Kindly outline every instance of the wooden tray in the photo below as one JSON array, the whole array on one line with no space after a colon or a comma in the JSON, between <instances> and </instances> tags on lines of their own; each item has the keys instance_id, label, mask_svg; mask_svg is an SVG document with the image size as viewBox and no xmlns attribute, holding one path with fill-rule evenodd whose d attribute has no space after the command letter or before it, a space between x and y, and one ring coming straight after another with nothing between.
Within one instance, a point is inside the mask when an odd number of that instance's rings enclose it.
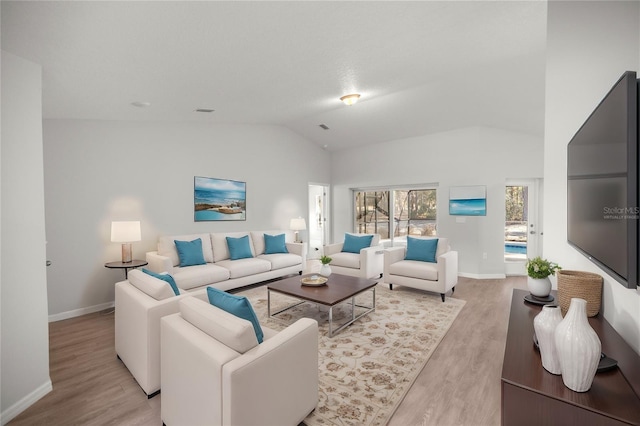
<instances>
[{"instance_id":1,"label":"wooden tray","mask_svg":"<svg viewBox=\"0 0 640 426\"><path fill-rule=\"evenodd\" d=\"M301 281L302 285L307 286L322 286L327 284L328 278L321 276L316 277L315 279L310 276L309 277L305 277L301 279Z\"/></svg>"}]
</instances>

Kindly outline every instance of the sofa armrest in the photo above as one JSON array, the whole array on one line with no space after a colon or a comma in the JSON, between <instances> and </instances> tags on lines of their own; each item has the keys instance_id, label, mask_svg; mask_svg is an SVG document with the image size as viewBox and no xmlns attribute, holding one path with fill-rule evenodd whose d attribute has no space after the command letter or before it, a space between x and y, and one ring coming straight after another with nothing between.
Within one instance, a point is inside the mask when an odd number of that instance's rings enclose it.
<instances>
[{"instance_id":1,"label":"sofa armrest","mask_svg":"<svg viewBox=\"0 0 640 426\"><path fill-rule=\"evenodd\" d=\"M343 247L343 242L339 243L337 243L325 245L323 248L323 254L326 256L330 256L337 253L341 252Z\"/></svg>"},{"instance_id":2,"label":"sofa armrest","mask_svg":"<svg viewBox=\"0 0 640 426\"><path fill-rule=\"evenodd\" d=\"M444 253L437 258L438 276L438 281L444 283L446 291L452 288L457 284L458 276L458 251L449 251Z\"/></svg>"},{"instance_id":3,"label":"sofa armrest","mask_svg":"<svg viewBox=\"0 0 640 426\"><path fill-rule=\"evenodd\" d=\"M286 247L289 252L289 253L296 254L302 257L302 262L304 266L306 264L307 254L307 244L305 243L292 243L288 242L284 244L286 245Z\"/></svg>"},{"instance_id":4,"label":"sofa armrest","mask_svg":"<svg viewBox=\"0 0 640 426\"><path fill-rule=\"evenodd\" d=\"M318 399L318 325L316 321L308 318L302 318L261 344L223 366L223 424L271 424L275 425L298 424L316 407ZM247 401L251 401L252 410L247 410Z\"/></svg>"},{"instance_id":5,"label":"sofa armrest","mask_svg":"<svg viewBox=\"0 0 640 426\"><path fill-rule=\"evenodd\" d=\"M361 276L368 278L378 278L383 272L383 257L384 251L383 246L379 245L362 249L360 252L360 262Z\"/></svg>"},{"instance_id":6,"label":"sofa armrest","mask_svg":"<svg viewBox=\"0 0 640 426\"><path fill-rule=\"evenodd\" d=\"M156 251L151 252L146 252L146 260L148 263L147 268L151 271L158 273L166 272L172 275L173 271L173 265L171 259L168 257L159 255Z\"/></svg>"}]
</instances>

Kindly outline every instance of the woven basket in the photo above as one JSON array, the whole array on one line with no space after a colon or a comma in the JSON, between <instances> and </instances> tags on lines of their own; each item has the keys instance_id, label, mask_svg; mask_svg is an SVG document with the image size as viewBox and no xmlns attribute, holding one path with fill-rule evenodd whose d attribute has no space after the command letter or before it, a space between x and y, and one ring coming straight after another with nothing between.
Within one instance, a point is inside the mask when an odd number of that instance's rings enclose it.
<instances>
[{"instance_id":1,"label":"woven basket","mask_svg":"<svg viewBox=\"0 0 640 426\"><path fill-rule=\"evenodd\" d=\"M580 298L587 301L587 316L592 317L598 314L600 309L601 304L603 280L602 276L594 273L580 271L562 270L557 270L557 293L562 315L565 316L568 309L572 298Z\"/></svg>"}]
</instances>

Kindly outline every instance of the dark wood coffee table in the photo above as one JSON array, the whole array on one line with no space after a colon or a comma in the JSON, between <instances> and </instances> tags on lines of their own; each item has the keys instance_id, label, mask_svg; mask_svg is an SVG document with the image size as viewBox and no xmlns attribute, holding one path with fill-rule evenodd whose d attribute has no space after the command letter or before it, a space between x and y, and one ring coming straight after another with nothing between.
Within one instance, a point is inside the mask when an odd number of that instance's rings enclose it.
<instances>
[{"instance_id":1,"label":"dark wood coffee table","mask_svg":"<svg viewBox=\"0 0 640 426\"><path fill-rule=\"evenodd\" d=\"M303 286L300 279L317 274L309 274L288 278L268 284L268 315L271 317L279 314L303 303L309 302L328 307L329 311L329 337L331 337L363 316L375 310L375 288L377 281L363 278L347 276L333 273L329 276L326 285L320 286ZM333 331L333 307L351 298L351 319ZM271 291L297 298L301 301L271 314ZM355 297L369 290L372 292L372 302L370 306L355 305ZM356 316L355 307L364 308L365 311Z\"/></svg>"}]
</instances>

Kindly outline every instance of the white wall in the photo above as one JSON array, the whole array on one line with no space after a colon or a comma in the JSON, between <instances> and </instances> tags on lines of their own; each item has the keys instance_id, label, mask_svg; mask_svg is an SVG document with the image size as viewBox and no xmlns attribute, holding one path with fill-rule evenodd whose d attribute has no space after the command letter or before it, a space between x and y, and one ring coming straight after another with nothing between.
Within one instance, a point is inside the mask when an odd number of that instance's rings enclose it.
<instances>
[{"instance_id":1,"label":"white wall","mask_svg":"<svg viewBox=\"0 0 640 426\"><path fill-rule=\"evenodd\" d=\"M42 132L42 100L41 67L3 51L1 58L2 99L1 104L1 226L1 339L0 420L3 425L52 389L49 375L49 364L45 235Z\"/></svg>"},{"instance_id":2,"label":"white wall","mask_svg":"<svg viewBox=\"0 0 640 426\"><path fill-rule=\"evenodd\" d=\"M305 139L279 126L223 125L189 123L157 123L67 120L44 120L44 135L45 192L48 254L53 263L48 269L49 293L49 312L54 320L109 306L114 300L114 283L125 279L123 270L107 270L103 263L120 259L120 244L110 242L110 223L114 220L141 220L142 242L133 243L134 258L143 259L147 251L155 250L158 236L186 233L245 230L288 229L291 217L307 217L308 182L329 181L329 154ZM245 181L247 185L247 221L193 222L193 176L202 176Z\"/></svg>"},{"instance_id":3,"label":"white wall","mask_svg":"<svg viewBox=\"0 0 640 426\"><path fill-rule=\"evenodd\" d=\"M546 80L546 121L544 164L545 192L544 212L545 222L545 238L543 250L545 257L557 262L566 269L590 271L600 274L605 278L603 293L603 312L605 317L632 347L640 354L640 294L635 290L626 289L567 244L566 215L566 179L567 143L623 72L627 70L640 71L640 4L636 2L559 2L555 1L548 4L548 46Z\"/></svg>"},{"instance_id":4,"label":"white wall","mask_svg":"<svg viewBox=\"0 0 640 426\"><path fill-rule=\"evenodd\" d=\"M365 148L339 151L332 154L332 169L333 241L341 241L345 232L353 232L352 196L351 189L390 185L408 185L437 183L438 235L450 238L452 248L459 252L459 268L462 275L484 278L504 276L504 250L505 184L508 178L541 178L543 171L543 138L499 129L476 127L388 142ZM487 217L464 217L465 223L456 222L457 216L448 215L449 187L467 185L487 185ZM483 252L487 252L487 260L482 258Z\"/></svg>"}]
</instances>

